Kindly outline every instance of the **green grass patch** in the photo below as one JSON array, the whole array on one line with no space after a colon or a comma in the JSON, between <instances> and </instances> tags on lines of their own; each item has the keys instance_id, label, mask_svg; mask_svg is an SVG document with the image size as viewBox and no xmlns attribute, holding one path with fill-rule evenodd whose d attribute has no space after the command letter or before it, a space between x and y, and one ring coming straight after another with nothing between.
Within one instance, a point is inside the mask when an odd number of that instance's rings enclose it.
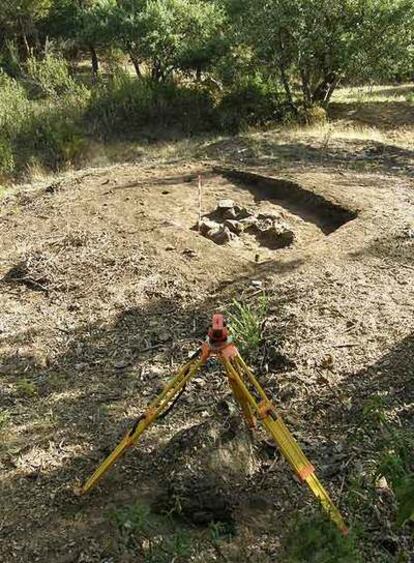
<instances>
[{"instance_id":1,"label":"green grass patch","mask_svg":"<svg viewBox=\"0 0 414 563\"><path fill-rule=\"evenodd\" d=\"M308 517L302 517L293 521L286 537L283 548L284 552L283 560L287 563L364 563L360 555L353 534L347 536L343 536L332 522L323 514L316 513Z\"/></svg>"},{"instance_id":2,"label":"green grass patch","mask_svg":"<svg viewBox=\"0 0 414 563\"><path fill-rule=\"evenodd\" d=\"M20 396L31 397L37 395L37 386L27 378L22 378L17 381L15 386L17 391Z\"/></svg>"},{"instance_id":3,"label":"green grass patch","mask_svg":"<svg viewBox=\"0 0 414 563\"><path fill-rule=\"evenodd\" d=\"M229 322L230 331L242 355L248 357L252 357L259 348L263 340L263 330L268 310L268 298L263 293L255 303L251 304L234 300L228 311L227 315Z\"/></svg>"},{"instance_id":4,"label":"green grass patch","mask_svg":"<svg viewBox=\"0 0 414 563\"><path fill-rule=\"evenodd\" d=\"M142 503L135 504L116 510L112 515L112 519L118 530L120 537L121 550L132 553L146 563L168 563L174 560L178 563L188 561L194 547L193 537L190 532L183 528L178 528L169 517L158 516L153 514L148 506Z\"/></svg>"}]
</instances>

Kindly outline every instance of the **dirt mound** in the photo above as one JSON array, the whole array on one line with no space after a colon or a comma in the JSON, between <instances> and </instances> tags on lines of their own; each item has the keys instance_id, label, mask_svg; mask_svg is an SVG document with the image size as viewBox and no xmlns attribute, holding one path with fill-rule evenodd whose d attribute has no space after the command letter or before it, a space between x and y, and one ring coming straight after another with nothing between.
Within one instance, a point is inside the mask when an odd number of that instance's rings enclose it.
<instances>
[{"instance_id":1,"label":"dirt mound","mask_svg":"<svg viewBox=\"0 0 414 563\"><path fill-rule=\"evenodd\" d=\"M155 503L158 510L177 513L196 524L207 524L211 522L233 522L233 512L237 503L237 491L242 486L246 486L247 479L259 469L260 465L250 434L239 416L222 421L212 419L179 432L169 443L160 454L159 459L167 479L167 485Z\"/></svg>"}]
</instances>

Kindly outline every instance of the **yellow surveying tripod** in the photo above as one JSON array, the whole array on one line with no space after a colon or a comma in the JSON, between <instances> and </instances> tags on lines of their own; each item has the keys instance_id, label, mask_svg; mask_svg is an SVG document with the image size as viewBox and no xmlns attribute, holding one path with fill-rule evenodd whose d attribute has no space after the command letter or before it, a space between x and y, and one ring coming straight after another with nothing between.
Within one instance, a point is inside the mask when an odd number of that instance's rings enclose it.
<instances>
[{"instance_id":1,"label":"yellow surveying tripod","mask_svg":"<svg viewBox=\"0 0 414 563\"><path fill-rule=\"evenodd\" d=\"M132 428L115 449L103 462L81 488L82 495L89 492L128 448L134 445L149 426L172 408L189 381L193 378L212 356L217 357L224 366L232 391L250 428L256 428L256 417L260 420L275 442L283 455L301 480L308 485L310 489L319 500L322 506L343 534L347 534L348 529L339 511L330 498L327 492L316 476L314 467L308 460L249 367L245 363L229 335L223 315L217 314L213 316L213 321L206 341L189 362L183 366L172 380L137 420Z\"/></svg>"}]
</instances>

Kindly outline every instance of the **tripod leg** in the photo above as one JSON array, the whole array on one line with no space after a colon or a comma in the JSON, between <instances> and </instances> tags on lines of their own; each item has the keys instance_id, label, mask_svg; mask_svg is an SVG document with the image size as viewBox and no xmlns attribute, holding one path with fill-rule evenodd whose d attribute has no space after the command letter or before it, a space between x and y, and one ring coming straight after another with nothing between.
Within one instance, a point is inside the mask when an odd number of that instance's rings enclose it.
<instances>
[{"instance_id":1,"label":"tripod leg","mask_svg":"<svg viewBox=\"0 0 414 563\"><path fill-rule=\"evenodd\" d=\"M305 455L297 442L277 412L251 370L247 366L239 355L230 359L223 357L220 357L230 378L234 380L245 400L250 406L253 412L262 420L263 424L279 448L282 454L302 481L308 485L313 494L317 497L321 504L332 520L345 535L348 531L343 518L315 474L314 468ZM262 400L259 401L251 394L243 379L245 374Z\"/></svg>"},{"instance_id":2,"label":"tripod leg","mask_svg":"<svg viewBox=\"0 0 414 563\"><path fill-rule=\"evenodd\" d=\"M144 414L139 417L132 428L108 457L101 464L83 486L81 490L82 495L89 492L102 478L107 472L129 447L133 446L144 432L165 410L174 398L183 390L185 386L197 373L205 363L205 359L198 360L189 362L182 368L161 393L148 407Z\"/></svg>"},{"instance_id":3,"label":"tripod leg","mask_svg":"<svg viewBox=\"0 0 414 563\"><path fill-rule=\"evenodd\" d=\"M250 404L246 399L243 393L243 390L239 387L238 383L232 375L226 370L229 381L230 386L232 390L234 396L245 418L249 428L256 428L257 425L255 416L254 416L252 408Z\"/></svg>"}]
</instances>

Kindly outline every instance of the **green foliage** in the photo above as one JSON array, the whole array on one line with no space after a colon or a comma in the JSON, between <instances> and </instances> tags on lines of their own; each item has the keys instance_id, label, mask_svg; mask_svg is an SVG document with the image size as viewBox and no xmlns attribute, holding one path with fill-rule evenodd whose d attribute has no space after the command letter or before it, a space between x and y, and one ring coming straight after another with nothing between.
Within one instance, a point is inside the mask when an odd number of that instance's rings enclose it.
<instances>
[{"instance_id":1,"label":"green foliage","mask_svg":"<svg viewBox=\"0 0 414 563\"><path fill-rule=\"evenodd\" d=\"M266 317L268 309L268 298L263 294L255 305L251 305L234 300L228 314L229 325L231 333L235 340L242 354L250 358L260 346L262 342L263 327Z\"/></svg>"},{"instance_id":2,"label":"green foliage","mask_svg":"<svg viewBox=\"0 0 414 563\"><path fill-rule=\"evenodd\" d=\"M253 3L244 3L245 8L241 18L241 24L244 28L246 38L256 55L258 62L277 69L289 103L293 106L297 105L295 83L300 80L300 99L305 106L317 105L327 105L337 84L344 79L362 80L367 78L392 76L400 65L412 65L412 54L410 49L414 16L414 7L411 0L346 0L342 2L327 2L323 0L259 0Z\"/></svg>"},{"instance_id":3,"label":"green foliage","mask_svg":"<svg viewBox=\"0 0 414 563\"><path fill-rule=\"evenodd\" d=\"M58 63L61 72L55 73L56 63L50 59L36 65L35 73L44 91L51 94L67 89L77 93L54 99L53 103L39 103L28 99L25 88L16 80L0 72L0 174L6 176L23 170L32 159L39 161L46 167L57 170L67 163L75 163L83 152L87 141L79 123L88 99L88 94L85 89L73 86L73 81Z\"/></svg>"},{"instance_id":4,"label":"green foliage","mask_svg":"<svg viewBox=\"0 0 414 563\"><path fill-rule=\"evenodd\" d=\"M362 563L362 559L355 545L355 541L353 535L344 537L331 522L323 514L315 514L314 516L306 518L304 517L294 522L285 541L284 549L285 551L283 560L287 563Z\"/></svg>"},{"instance_id":5,"label":"green foliage","mask_svg":"<svg viewBox=\"0 0 414 563\"><path fill-rule=\"evenodd\" d=\"M16 383L16 388L19 394L19 395L29 397L35 396L37 393L37 388L35 384L26 378L20 378Z\"/></svg>"},{"instance_id":6,"label":"green foliage","mask_svg":"<svg viewBox=\"0 0 414 563\"><path fill-rule=\"evenodd\" d=\"M6 410L0 410L0 432L5 429L5 428L8 424L10 420L10 413Z\"/></svg>"},{"instance_id":7,"label":"green foliage","mask_svg":"<svg viewBox=\"0 0 414 563\"><path fill-rule=\"evenodd\" d=\"M263 125L271 121L279 121L287 110L283 105L278 86L270 81L266 81L260 76L256 76L251 78L248 77L235 84L229 92L224 95L219 105L218 110L221 128L226 131L237 132L249 126L259 125Z\"/></svg>"},{"instance_id":8,"label":"green foliage","mask_svg":"<svg viewBox=\"0 0 414 563\"><path fill-rule=\"evenodd\" d=\"M150 80L142 80L138 81L124 73L118 73L109 83L103 84L94 91L87 115L86 120L91 123L91 131L106 138L132 135L137 136L147 127L156 132L157 128L167 130L171 128L187 134L198 131L207 130L213 128L214 110L214 102L209 93L203 88L179 86L172 82L157 84Z\"/></svg>"},{"instance_id":9,"label":"green foliage","mask_svg":"<svg viewBox=\"0 0 414 563\"><path fill-rule=\"evenodd\" d=\"M0 175L6 176L11 174L13 172L15 165L14 157L13 154L9 139L0 137Z\"/></svg>"},{"instance_id":10,"label":"green foliage","mask_svg":"<svg viewBox=\"0 0 414 563\"><path fill-rule=\"evenodd\" d=\"M406 101L411 104L414 105L414 92L407 94L406 97Z\"/></svg>"},{"instance_id":11,"label":"green foliage","mask_svg":"<svg viewBox=\"0 0 414 563\"><path fill-rule=\"evenodd\" d=\"M86 140L81 129L69 114L64 113L60 107L51 112L40 112L18 139L22 152L35 157L46 167L56 171L68 164L74 164L81 156L86 146Z\"/></svg>"},{"instance_id":12,"label":"green foliage","mask_svg":"<svg viewBox=\"0 0 414 563\"><path fill-rule=\"evenodd\" d=\"M43 59L39 60L34 57L30 57L27 62L27 74L32 83L42 96L49 97L60 97L64 95L77 93L80 89L69 73L69 67L67 61L60 56L50 54Z\"/></svg>"},{"instance_id":13,"label":"green foliage","mask_svg":"<svg viewBox=\"0 0 414 563\"><path fill-rule=\"evenodd\" d=\"M382 476L386 478L394 493L398 504L397 524L401 526L414 517L414 436L411 430L407 431L395 425L388 419L386 411L387 404L384 398L379 396L374 396L367 403L363 411L368 424L374 424L376 432L381 431L381 449L376 463L375 480Z\"/></svg>"},{"instance_id":14,"label":"green foliage","mask_svg":"<svg viewBox=\"0 0 414 563\"><path fill-rule=\"evenodd\" d=\"M221 32L225 19L225 13L218 2L204 2L200 0L129 0L105 12L100 10L98 20L109 18L110 27L113 31L113 40L138 61L143 62L150 68L152 78L158 81L168 80L174 70L205 69L224 51L226 43Z\"/></svg>"},{"instance_id":15,"label":"green foliage","mask_svg":"<svg viewBox=\"0 0 414 563\"><path fill-rule=\"evenodd\" d=\"M8 76L4 73L0 71L0 133L3 138L10 138L27 118L30 112L29 103L24 87L16 80Z\"/></svg>"},{"instance_id":16,"label":"green foliage","mask_svg":"<svg viewBox=\"0 0 414 563\"><path fill-rule=\"evenodd\" d=\"M396 487L395 492L398 504L397 526L404 526L409 520L414 521L414 473L404 476L399 482Z\"/></svg>"},{"instance_id":17,"label":"green foliage","mask_svg":"<svg viewBox=\"0 0 414 563\"><path fill-rule=\"evenodd\" d=\"M324 121L326 107L335 88L343 80L411 77L414 70L414 50L412 44L414 6L411 0L348 0L338 3L321 0L150 0L16 0L0 0L0 124L0 175L20 174L31 160L38 160L47 168L57 169L80 160L88 137L96 136L100 139L143 136L155 139L165 136L190 135L205 131L237 132L251 126L296 119L312 124ZM93 71L90 90L80 86L69 72L71 57L82 58L89 55ZM127 59L133 64L138 78L132 80L129 71L115 72L110 79L98 73L101 58L107 59L116 51L123 65Z\"/></svg>"},{"instance_id":18,"label":"green foliage","mask_svg":"<svg viewBox=\"0 0 414 563\"><path fill-rule=\"evenodd\" d=\"M171 523L167 518L156 518L146 504L137 503L114 512L113 519L119 530L124 549L141 555L143 561L147 563L167 563L173 560L179 562L187 561L192 551L192 543L190 534L182 529L171 529Z\"/></svg>"}]
</instances>

